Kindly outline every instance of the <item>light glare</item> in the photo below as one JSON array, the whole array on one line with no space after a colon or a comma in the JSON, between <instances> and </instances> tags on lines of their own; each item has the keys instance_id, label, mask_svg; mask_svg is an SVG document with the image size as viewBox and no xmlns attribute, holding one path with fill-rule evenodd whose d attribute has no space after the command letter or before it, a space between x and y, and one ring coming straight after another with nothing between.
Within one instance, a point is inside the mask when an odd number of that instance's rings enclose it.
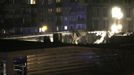
<instances>
[{"instance_id":1,"label":"light glare","mask_svg":"<svg viewBox=\"0 0 134 75\"><path fill-rule=\"evenodd\" d=\"M119 19L123 18L123 14L121 10L121 8L117 7L113 7L112 10L112 17L115 18Z\"/></svg>"},{"instance_id":2,"label":"light glare","mask_svg":"<svg viewBox=\"0 0 134 75\"><path fill-rule=\"evenodd\" d=\"M111 27L111 32L113 33L117 33L121 32L122 28L122 25L121 24L115 25L117 24L113 24Z\"/></svg>"}]
</instances>

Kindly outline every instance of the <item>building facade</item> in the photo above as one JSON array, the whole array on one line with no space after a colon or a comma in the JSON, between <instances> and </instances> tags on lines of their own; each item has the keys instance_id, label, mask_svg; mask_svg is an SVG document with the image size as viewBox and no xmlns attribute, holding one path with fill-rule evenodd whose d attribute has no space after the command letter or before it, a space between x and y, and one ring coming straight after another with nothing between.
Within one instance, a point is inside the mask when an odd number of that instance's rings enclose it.
<instances>
[{"instance_id":1,"label":"building facade","mask_svg":"<svg viewBox=\"0 0 134 75\"><path fill-rule=\"evenodd\" d=\"M119 1L115 0L87 0L88 5L87 6L87 10L88 8L87 13L88 11L87 18L88 18L87 21L88 19L87 26L88 30L94 31L95 30L110 30L110 28L113 22L113 20L111 12L112 8L116 6L120 7L123 13L123 18L120 20L123 26L123 32L132 32L134 31L133 16L134 16L133 13L134 9L133 7L134 1L132 0L117 0Z\"/></svg>"},{"instance_id":2,"label":"building facade","mask_svg":"<svg viewBox=\"0 0 134 75\"><path fill-rule=\"evenodd\" d=\"M86 29L86 19L87 21L86 14L86 7L78 2L78 0L77 0L73 2L67 2L69 3L66 2L62 3L63 11L62 9L63 13L61 15L61 26L63 27L60 27L64 30L74 30L78 29L76 30L84 29L82 30Z\"/></svg>"},{"instance_id":3,"label":"building facade","mask_svg":"<svg viewBox=\"0 0 134 75\"><path fill-rule=\"evenodd\" d=\"M48 18L48 22L51 27L52 24L53 30L59 31L70 30L82 29L86 29L86 6L82 5L79 0L48 0L48 13L49 17Z\"/></svg>"},{"instance_id":4,"label":"building facade","mask_svg":"<svg viewBox=\"0 0 134 75\"><path fill-rule=\"evenodd\" d=\"M2 8L2 12L0 14L1 15L0 20L0 29L6 33L23 33L20 31L24 29L22 28L26 29L28 27L35 28L36 26L37 30L42 24L46 23L47 19L47 13L46 13L47 11L45 2L42 0L41 1L39 0L35 1L37 0L24 0L20 1L16 0L3 0L2 2L1 0L1 5L0 7Z\"/></svg>"},{"instance_id":5,"label":"building facade","mask_svg":"<svg viewBox=\"0 0 134 75\"><path fill-rule=\"evenodd\" d=\"M9 31L16 32L15 30L17 30L18 33L22 28L27 27L33 27L38 29L40 27L44 25L47 25L48 27L48 31L55 31L74 30L79 30L79 29L92 31L109 30L113 21L112 17L111 16L111 11L112 7L117 6L121 8L123 12L123 16L124 15L121 21L121 22L123 26L123 31L126 32L130 32L134 31L133 14L134 10L133 6L134 2L133 0L92 0L25 0L21 1L15 0L1 0L0 3L1 12L0 13L0 27L1 31L4 31L6 29L8 30L12 28L13 29Z\"/></svg>"},{"instance_id":6,"label":"building facade","mask_svg":"<svg viewBox=\"0 0 134 75\"><path fill-rule=\"evenodd\" d=\"M78 0L25 0L21 1L15 0L3 0L3 2L1 2L1 4L5 5L0 7L3 9L1 15L5 15L3 16L1 16L1 22L0 20L1 26L1 31L2 29L10 31L14 29L18 32L20 31L21 33L21 29L25 28L26 27L35 27L39 28L39 27L44 25L48 25L49 32L50 31L56 31L67 30L74 29L72 30L79 29L86 29L86 10L85 6L81 4Z\"/></svg>"}]
</instances>

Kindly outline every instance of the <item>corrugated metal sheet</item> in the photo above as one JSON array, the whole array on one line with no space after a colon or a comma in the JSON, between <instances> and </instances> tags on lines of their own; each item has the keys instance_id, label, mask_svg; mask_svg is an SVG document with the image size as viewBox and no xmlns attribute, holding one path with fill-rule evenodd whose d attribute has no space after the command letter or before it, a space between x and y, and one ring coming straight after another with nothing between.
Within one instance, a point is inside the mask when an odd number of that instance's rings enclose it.
<instances>
[{"instance_id":1,"label":"corrugated metal sheet","mask_svg":"<svg viewBox=\"0 0 134 75\"><path fill-rule=\"evenodd\" d=\"M39 54L38 52L38 54L28 55L27 58L27 69L28 75L39 75L43 73L44 74L56 73L60 74L73 71L88 67L89 67L88 65L90 64L91 67L92 65L89 63L92 63L94 62L89 60L91 59L93 55L95 55L94 53L85 49L86 50L81 50L77 48L79 50L73 49L75 50L68 49L70 50L60 50L46 51Z\"/></svg>"}]
</instances>

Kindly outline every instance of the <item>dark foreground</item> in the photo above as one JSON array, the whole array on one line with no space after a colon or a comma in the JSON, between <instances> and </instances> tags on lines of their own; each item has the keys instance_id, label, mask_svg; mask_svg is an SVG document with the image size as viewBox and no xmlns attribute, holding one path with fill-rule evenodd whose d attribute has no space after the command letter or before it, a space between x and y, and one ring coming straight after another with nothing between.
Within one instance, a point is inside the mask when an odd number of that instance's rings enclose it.
<instances>
[{"instance_id":1,"label":"dark foreground","mask_svg":"<svg viewBox=\"0 0 134 75\"><path fill-rule=\"evenodd\" d=\"M112 44L114 45L89 45L85 46L79 45L79 47L87 47L90 49L88 50L83 51L73 50L67 50L69 51L61 50L48 51L48 56L53 59L46 58L42 58L44 59L42 60L47 59L46 61L50 61L47 63L48 62L43 62L50 65L55 64L54 66L58 65L64 65L65 66L61 66L57 68L56 67L54 71L50 71L40 74L31 74L34 75L134 75L134 50L133 45L125 44L121 45L117 44ZM54 47L59 48L62 46L67 47L67 46L70 47L70 45L56 44L48 43L50 44L38 43L23 42L15 41L6 41L9 44L5 44L5 40L4 41L2 40L0 44L2 49L7 50L5 51L1 50L1 52L8 52L9 48L11 49L11 52L20 50L24 50L34 48L36 49L45 47L50 48ZM75 60L77 60L81 62L79 63L84 63L87 65L79 64L75 64ZM44 68L47 70L53 69L51 68ZM71 65L69 64L74 63ZM18 45L17 46L17 47L14 46ZM48 63L51 62L50 64ZM66 65L63 64L68 64ZM20 73L19 75L21 75ZM14 45L15 44L17 45ZM9 47L6 47L7 46ZM47 51L46 52L47 54ZM77 52L79 53L76 53ZM70 54L71 53L73 54ZM57 61L59 62L56 62ZM60 63L62 64L59 64ZM44 65L45 67L45 64ZM62 69L63 68L65 69Z\"/></svg>"},{"instance_id":2,"label":"dark foreground","mask_svg":"<svg viewBox=\"0 0 134 75\"><path fill-rule=\"evenodd\" d=\"M49 73L51 75L134 75L134 51L132 50L105 50L99 49L101 50L97 50L90 53L86 53L83 55L81 55L80 59L81 59L86 62L90 64L84 66L83 69L81 66L81 68L65 70L62 71ZM42 74L40 75L44 75L46 74Z\"/></svg>"}]
</instances>

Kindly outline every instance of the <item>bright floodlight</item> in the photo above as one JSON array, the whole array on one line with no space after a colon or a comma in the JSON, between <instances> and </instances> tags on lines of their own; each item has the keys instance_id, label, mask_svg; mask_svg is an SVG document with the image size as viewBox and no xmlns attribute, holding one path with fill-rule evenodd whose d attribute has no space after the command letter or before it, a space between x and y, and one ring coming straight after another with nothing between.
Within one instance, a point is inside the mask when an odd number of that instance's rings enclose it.
<instances>
[{"instance_id":1,"label":"bright floodlight","mask_svg":"<svg viewBox=\"0 0 134 75\"><path fill-rule=\"evenodd\" d=\"M111 27L111 32L114 33L118 33L122 31L122 25L121 24L115 25L117 24L113 24Z\"/></svg>"},{"instance_id":2,"label":"bright floodlight","mask_svg":"<svg viewBox=\"0 0 134 75\"><path fill-rule=\"evenodd\" d=\"M118 19L119 19L123 18L123 14L121 10L121 8L117 7L113 7L112 10L112 17Z\"/></svg>"}]
</instances>

